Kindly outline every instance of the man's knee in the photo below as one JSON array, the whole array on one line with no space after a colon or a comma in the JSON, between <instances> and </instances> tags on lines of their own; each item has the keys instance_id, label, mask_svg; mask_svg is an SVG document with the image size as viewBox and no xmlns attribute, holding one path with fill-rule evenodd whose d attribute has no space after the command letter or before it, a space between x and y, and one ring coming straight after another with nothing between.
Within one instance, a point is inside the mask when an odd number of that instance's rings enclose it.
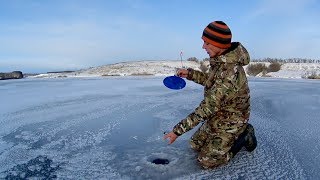
<instances>
[{"instance_id":1,"label":"man's knee","mask_svg":"<svg viewBox=\"0 0 320 180\"><path fill-rule=\"evenodd\" d=\"M200 151L202 146L203 146L203 142L197 140L191 139L189 143L190 143L191 148L196 151Z\"/></svg>"},{"instance_id":2,"label":"man's knee","mask_svg":"<svg viewBox=\"0 0 320 180\"><path fill-rule=\"evenodd\" d=\"M208 142L206 142L208 139L208 133L204 131L200 128L195 134L191 137L190 142L191 148L197 151L200 151L203 146Z\"/></svg>"},{"instance_id":3,"label":"man's knee","mask_svg":"<svg viewBox=\"0 0 320 180\"><path fill-rule=\"evenodd\" d=\"M219 167L220 166L228 163L230 159L230 157L229 153L224 153L226 154L217 154L213 156L211 155L207 156L205 155L201 155L201 153L198 157L198 161L201 166L206 169Z\"/></svg>"}]
</instances>

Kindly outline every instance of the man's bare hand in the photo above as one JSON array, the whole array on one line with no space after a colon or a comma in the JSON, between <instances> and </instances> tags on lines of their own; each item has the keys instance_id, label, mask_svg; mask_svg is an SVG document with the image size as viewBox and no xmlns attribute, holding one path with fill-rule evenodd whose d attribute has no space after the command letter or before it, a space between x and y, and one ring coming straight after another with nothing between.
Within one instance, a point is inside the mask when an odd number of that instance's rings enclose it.
<instances>
[{"instance_id":1,"label":"man's bare hand","mask_svg":"<svg viewBox=\"0 0 320 180\"><path fill-rule=\"evenodd\" d=\"M171 132L167 134L164 136L164 140L165 139L169 138L169 144L171 144L179 137L173 132Z\"/></svg>"},{"instance_id":2,"label":"man's bare hand","mask_svg":"<svg viewBox=\"0 0 320 180\"><path fill-rule=\"evenodd\" d=\"M177 76L185 78L188 76L188 70L186 69L178 69L176 73Z\"/></svg>"}]
</instances>

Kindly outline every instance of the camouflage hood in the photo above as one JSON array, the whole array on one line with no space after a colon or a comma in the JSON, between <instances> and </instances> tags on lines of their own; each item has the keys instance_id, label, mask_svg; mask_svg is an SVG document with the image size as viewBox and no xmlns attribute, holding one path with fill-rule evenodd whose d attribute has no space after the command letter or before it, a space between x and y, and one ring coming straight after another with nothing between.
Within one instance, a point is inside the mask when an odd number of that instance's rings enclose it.
<instances>
[{"instance_id":1,"label":"camouflage hood","mask_svg":"<svg viewBox=\"0 0 320 180\"><path fill-rule=\"evenodd\" d=\"M210 59L210 65L214 65L217 63L218 63L237 64L243 66L248 65L250 61L250 57L248 52L247 51L244 46L240 45L242 44L238 42L232 42L232 44L230 48L221 55L217 57L213 58Z\"/></svg>"}]
</instances>

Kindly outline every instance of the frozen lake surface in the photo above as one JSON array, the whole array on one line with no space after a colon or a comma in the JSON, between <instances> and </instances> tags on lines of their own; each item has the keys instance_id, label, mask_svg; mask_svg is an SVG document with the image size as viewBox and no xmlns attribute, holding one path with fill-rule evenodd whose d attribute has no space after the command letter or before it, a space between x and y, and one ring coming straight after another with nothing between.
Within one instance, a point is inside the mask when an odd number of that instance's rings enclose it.
<instances>
[{"instance_id":1,"label":"frozen lake surface","mask_svg":"<svg viewBox=\"0 0 320 180\"><path fill-rule=\"evenodd\" d=\"M185 117L196 108L202 99L203 91L202 87L189 81L183 90L169 90L162 85L162 77L118 77L114 78L50 79L27 79L4 81L0 81L1 102L0 107L0 179L38 178L79 179L231 179L320 179L320 120L320 81L306 80L271 79L250 79L249 83L251 90L251 123L255 126L258 143L258 147L252 154L242 150L229 164L213 170L204 170L199 167L196 161L196 155L189 147L188 140L193 133L195 129L178 138L174 144L169 145L162 139L164 132L170 131L175 124ZM151 163L154 158L164 158L170 160L169 164L163 165L158 165Z\"/></svg>"}]
</instances>

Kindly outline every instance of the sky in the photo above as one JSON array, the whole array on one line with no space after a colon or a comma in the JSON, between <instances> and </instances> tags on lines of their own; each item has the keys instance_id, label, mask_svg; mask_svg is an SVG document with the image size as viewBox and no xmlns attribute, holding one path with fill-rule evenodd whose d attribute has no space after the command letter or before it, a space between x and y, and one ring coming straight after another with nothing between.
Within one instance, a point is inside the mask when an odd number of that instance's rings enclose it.
<instances>
[{"instance_id":1,"label":"sky","mask_svg":"<svg viewBox=\"0 0 320 180\"><path fill-rule=\"evenodd\" d=\"M228 24L233 34L233 41L239 41L247 48L252 58L290 58L295 57L302 58L319 59L320 39L320 24L318 18L320 14L320 2L316 0L250 0L243 2L235 0L224 1L212 0L164 0L160 1L152 0L120 0L116 1L106 0L57 0L53 1L45 0L13 0L9 1L0 1L0 72L9 72L15 70L20 70L24 72L39 72L69 70L74 70L127 61L148 60L180 60L180 52L183 52L183 61L192 56L201 59L206 58L207 54L202 48L202 41L201 37L203 29L212 21L221 20Z\"/></svg>"}]
</instances>

